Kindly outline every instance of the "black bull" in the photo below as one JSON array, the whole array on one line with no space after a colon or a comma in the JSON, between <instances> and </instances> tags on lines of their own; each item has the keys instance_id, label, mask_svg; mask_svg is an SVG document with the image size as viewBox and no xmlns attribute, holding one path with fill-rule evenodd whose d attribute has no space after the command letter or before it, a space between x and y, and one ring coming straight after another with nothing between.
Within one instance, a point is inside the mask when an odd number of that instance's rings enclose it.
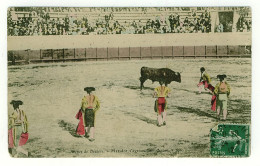
<instances>
[{"instance_id":1,"label":"black bull","mask_svg":"<svg viewBox=\"0 0 260 166\"><path fill-rule=\"evenodd\" d=\"M166 86L172 82L172 81L181 82L181 76L179 72L175 72L170 69L166 68L158 68L160 69L154 68L143 67L141 68L141 72L140 83L141 83L140 87L141 91L143 86L144 88L144 82L148 79L152 81L153 82L158 81L161 85L164 84Z\"/></svg>"}]
</instances>

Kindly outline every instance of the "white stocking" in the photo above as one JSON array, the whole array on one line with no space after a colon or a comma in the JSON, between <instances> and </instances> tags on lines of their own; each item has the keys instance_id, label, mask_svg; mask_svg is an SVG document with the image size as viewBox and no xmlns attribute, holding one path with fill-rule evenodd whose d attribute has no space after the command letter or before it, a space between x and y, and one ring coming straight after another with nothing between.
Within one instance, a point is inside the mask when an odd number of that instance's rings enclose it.
<instances>
[{"instance_id":1,"label":"white stocking","mask_svg":"<svg viewBox=\"0 0 260 166\"><path fill-rule=\"evenodd\" d=\"M220 108L218 108L217 110L217 114L219 117L220 113Z\"/></svg>"},{"instance_id":2,"label":"white stocking","mask_svg":"<svg viewBox=\"0 0 260 166\"><path fill-rule=\"evenodd\" d=\"M94 127L90 127L90 139L94 139Z\"/></svg>"},{"instance_id":3,"label":"white stocking","mask_svg":"<svg viewBox=\"0 0 260 166\"><path fill-rule=\"evenodd\" d=\"M201 93L203 86L204 85L202 85L198 87L199 91L199 93Z\"/></svg>"},{"instance_id":4,"label":"white stocking","mask_svg":"<svg viewBox=\"0 0 260 166\"><path fill-rule=\"evenodd\" d=\"M227 110L225 110L227 109L223 110L223 119L226 120L227 114Z\"/></svg>"},{"instance_id":5,"label":"white stocking","mask_svg":"<svg viewBox=\"0 0 260 166\"><path fill-rule=\"evenodd\" d=\"M165 122L166 122L166 111L163 112L163 117L162 121Z\"/></svg>"},{"instance_id":6,"label":"white stocking","mask_svg":"<svg viewBox=\"0 0 260 166\"><path fill-rule=\"evenodd\" d=\"M20 146L18 146L16 150L18 152L20 152L26 155L27 156L28 156L28 152L25 150Z\"/></svg>"},{"instance_id":7,"label":"white stocking","mask_svg":"<svg viewBox=\"0 0 260 166\"><path fill-rule=\"evenodd\" d=\"M88 134L89 132L89 128L87 127L85 127L85 134Z\"/></svg>"},{"instance_id":8,"label":"white stocking","mask_svg":"<svg viewBox=\"0 0 260 166\"><path fill-rule=\"evenodd\" d=\"M158 124L161 125L162 125L162 116L158 114L158 119L157 117L158 121Z\"/></svg>"}]
</instances>

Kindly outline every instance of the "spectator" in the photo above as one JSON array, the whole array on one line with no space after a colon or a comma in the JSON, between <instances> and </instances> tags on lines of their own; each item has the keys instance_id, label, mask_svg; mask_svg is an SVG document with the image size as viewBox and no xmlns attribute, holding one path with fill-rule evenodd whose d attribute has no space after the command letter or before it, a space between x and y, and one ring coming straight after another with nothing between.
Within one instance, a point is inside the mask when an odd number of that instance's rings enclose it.
<instances>
[{"instance_id":1,"label":"spectator","mask_svg":"<svg viewBox=\"0 0 260 166\"><path fill-rule=\"evenodd\" d=\"M217 27L217 32L223 32L223 25L224 24L220 23L219 24Z\"/></svg>"}]
</instances>

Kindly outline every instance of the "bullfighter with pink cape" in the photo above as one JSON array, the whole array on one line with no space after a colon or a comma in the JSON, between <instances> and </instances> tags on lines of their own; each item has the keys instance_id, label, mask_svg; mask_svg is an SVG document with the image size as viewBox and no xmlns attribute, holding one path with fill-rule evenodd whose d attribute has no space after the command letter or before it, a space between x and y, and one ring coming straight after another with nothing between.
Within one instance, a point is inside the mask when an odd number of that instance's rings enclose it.
<instances>
[{"instance_id":1,"label":"bullfighter with pink cape","mask_svg":"<svg viewBox=\"0 0 260 166\"><path fill-rule=\"evenodd\" d=\"M18 100L13 100L9 103L12 104L14 109L8 117L8 145L9 151L13 157L13 154L16 158L19 153L23 153L24 155L28 156L28 152L21 147L28 141L29 134L28 133L28 124L27 117L24 111L20 109L19 110L19 105L22 105L23 103L22 101Z\"/></svg>"}]
</instances>

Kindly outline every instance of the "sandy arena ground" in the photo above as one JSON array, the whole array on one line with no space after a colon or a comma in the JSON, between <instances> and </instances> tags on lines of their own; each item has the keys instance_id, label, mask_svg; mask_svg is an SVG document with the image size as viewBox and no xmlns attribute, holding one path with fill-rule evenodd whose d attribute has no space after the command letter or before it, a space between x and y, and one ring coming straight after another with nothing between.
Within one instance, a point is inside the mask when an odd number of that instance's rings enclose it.
<instances>
[{"instance_id":1,"label":"sandy arena ground","mask_svg":"<svg viewBox=\"0 0 260 166\"><path fill-rule=\"evenodd\" d=\"M24 148L30 152L32 157L210 157L209 144L209 133L211 128L222 122L216 121L216 113L210 110L211 95L207 92L197 94L197 86L200 76L200 67L204 66L212 78L213 86L217 83L216 74L226 74L228 81L232 88L228 107L229 113L227 123L236 123L251 124L251 59L230 59L184 59L116 61L52 63L46 64L33 64L21 66L8 66L8 100L17 99L24 101L22 108L27 114L29 122L29 139ZM153 109L155 100L152 96L153 89L160 84L146 81L144 90L140 91L140 68L143 66L160 68L167 67L173 70L182 72L182 83L172 82L169 86L172 90L172 96L168 98L167 125L162 127L156 127L156 114ZM78 121L75 116L80 107L82 97L86 94L83 89L87 86L96 86L96 94L101 102L101 107L96 116L96 126L95 141L91 142L84 138L76 137L75 132ZM9 105L9 111L13 106Z\"/></svg>"}]
</instances>

